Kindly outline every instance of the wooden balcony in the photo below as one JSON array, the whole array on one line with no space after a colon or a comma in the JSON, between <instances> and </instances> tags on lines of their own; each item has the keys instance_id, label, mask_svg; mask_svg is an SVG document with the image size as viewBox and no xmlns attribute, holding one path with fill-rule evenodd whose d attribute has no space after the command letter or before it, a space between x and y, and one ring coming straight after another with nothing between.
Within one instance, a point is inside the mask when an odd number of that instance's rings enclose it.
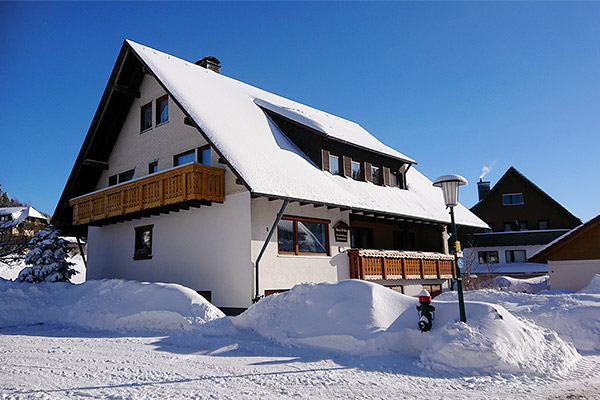
<instances>
[{"instance_id":1,"label":"wooden balcony","mask_svg":"<svg viewBox=\"0 0 600 400\"><path fill-rule=\"evenodd\" d=\"M355 249L350 249L348 252L350 264L350 274L352 279L373 280L412 279L447 279L455 277L454 262L454 256L439 253L397 251L386 251Z\"/></svg>"},{"instance_id":2,"label":"wooden balcony","mask_svg":"<svg viewBox=\"0 0 600 400\"><path fill-rule=\"evenodd\" d=\"M142 178L130 181L72 199L68 202L73 208L73 225L89 224L97 221L116 220L120 217L145 214L157 214L159 210L174 211L179 209L175 206L198 205L224 201L224 170L195 163L191 163L162 172L149 175Z\"/></svg>"}]
</instances>

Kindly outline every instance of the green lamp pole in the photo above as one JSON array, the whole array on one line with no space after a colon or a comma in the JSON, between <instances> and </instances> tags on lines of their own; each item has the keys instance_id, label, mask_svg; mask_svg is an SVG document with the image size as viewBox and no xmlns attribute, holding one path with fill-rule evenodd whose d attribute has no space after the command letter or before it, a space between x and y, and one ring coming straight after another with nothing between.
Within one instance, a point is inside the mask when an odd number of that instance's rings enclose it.
<instances>
[{"instance_id":1,"label":"green lamp pole","mask_svg":"<svg viewBox=\"0 0 600 400\"><path fill-rule=\"evenodd\" d=\"M444 175L436 179L433 183L434 186L443 188L442 189L446 206L450 208L451 224L453 251L455 258L455 266L460 316L460 320L466 323L466 315L463 292L462 279L459 263L459 252L461 252L460 242L457 239L456 226L454 212L454 207L458 205L458 186L464 185L468 184L467 180L463 177L459 175Z\"/></svg>"}]
</instances>

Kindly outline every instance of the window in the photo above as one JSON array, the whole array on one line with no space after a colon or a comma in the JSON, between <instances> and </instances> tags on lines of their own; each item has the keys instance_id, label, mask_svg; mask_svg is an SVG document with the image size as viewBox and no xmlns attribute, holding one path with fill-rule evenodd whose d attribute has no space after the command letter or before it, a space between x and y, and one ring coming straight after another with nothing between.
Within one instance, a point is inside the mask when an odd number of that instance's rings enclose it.
<instances>
[{"instance_id":1,"label":"window","mask_svg":"<svg viewBox=\"0 0 600 400\"><path fill-rule=\"evenodd\" d=\"M307 255L329 255L329 221L308 218L284 216L278 225L277 231L278 235L278 252L281 254Z\"/></svg>"},{"instance_id":2,"label":"window","mask_svg":"<svg viewBox=\"0 0 600 400\"><path fill-rule=\"evenodd\" d=\"M166 95L156 100L156 124L157 126L164 123L168 122L168 96Z\"/></svg>"},{"instance_id":3,"label":"window","mask_svg":"<svg viewBox=\"0 0 600 400\"><path fill-rule=\"evenodd\" d=\"M134 260L151 259L152 257L152 233L153 225L147 225L149 226L135 227L135 243Z\"/></svg>"},{"instance_id":4,"label":"window","mask_svg":"<svg viewBox=\"0 0 600 400\"><path fill-rule=\"evenodd\" d=\"M174 163L173 161L174 166L178 166L183 165L189 163L195 162L195 150L191 150L184 153L179 154L175 156L174 157Z\"/></svg>"},{"instance_id":5,"label":"window","mask_svg":"<svg viewBox=\"0 0 600 400\"><path fill-rule=\"evenodd\" d=\"M202 147L198 150L199 156L199 162L204 165L209 166L211 166L211 153L210 146L207 145Z\"/></svg>"},{"instance_id":6,"label":"window","mask_svg":"<svg viewBox=\"0 0 600 400\"><path fill-rule=\"evenodd\" d=\"M509 222L505 222L504 225L504 231L510 231L514 230L512 228L512 224Z\"/></svg>"},{"instance_id":7,"label":"window","mask_svg":"<svg viewBox=\"0 0 600 400\"><path fill-rule=\"evenodd\" d=\"M395 187L397 187L401 189L406 189L406 183L404 174L400 171L391 171L390 176L390 186Z\"/></svg>"},{"instance_id":8,"label":"window","mask_svg":"<svg viewBox=\"0 0 600 400\"><path fill-rule=\"evenodd\" d=\"M148 173L151 174L156 173L158 170L158 161L156 161L149 164Z\"/></svg>"},{"instance_id":9,"label":"window","mask_svg":"<svg viewBox=\"0 0 600 400\"><path fill-rule=\"evenodd\" d=\"M506 262L509 263L522 263L526 262L526 254L525 250L507 250L506 252L505 250Z\"/></svg>"},{"instance_id":10,"label":"window","mask_svg":"<svg viewBox=\"0 0 600 400\"><path fill-rule=\"evenodd\" d=\"M141 121L140 132L143 132L147 130L152 128L152 102L149 103L141 107Z\"/></svg>"},{"instance_id":11,"label":"window","mask_svg":"<svg viewBox=\"0 0 600 400\"><path fill-rule=\"evenodd\" d=\"M539 224L539 228L540 230L544 230L549 229L549 221L547 220L541 220L537 223Z\"/></svg>"},{"instance_id":12,"label":"window","mask_svg":"<svg viewBox=\"0 0 600 400\"><path fill-rule=\"evenodd\" d=\"M330 154L329 157L329 172L334 175L340 175L341 168L340 167L340 161L341 157L334 155Z\"/></svg>"},{"instance_id":13,"label":"window","mask_svg":"<svg viewBox=\"0 0 600 400\"><path fill-rule=\"evenodd\" d=\"M111 186L128 181L134 179L135 174L135 170L133 169L116 175L109 176L109 186Z\"/></svg>"},{"instance_id":14,"label":"window","mask_svg":"<svg viewBox=\"0 0 600 400\"><path fill-rule=\"evenodd\" d=\"M382 184L381 169L380 167L376 166L371 166L372 180L373 183L377 185L381 185Z\"/></svg>"},{"instance_id":15,"label":"window","mask_svg":"<svg viewBox=\"0 0 600 400\"><path fill-rule=\"evenodd\" d=\"M518 222L519 226L519 230L527 230L527 222L525 221L520 221Z\"/></svg>"},{"instance_id":16,"label":"window","mask_svg":"<svg viewBox=\"0 0 600 400\"><path fill-rule=\"evenodd\" d=\"M351 173L352 179L357 180L362 180L362 175L363 177L362 170L362 163L357 161L352 160L351 163Z\"/></svg>"},{"instance_id":17,"label":"window","mask_svg":"<svg viewBox=\"0 0 600 400\"><path fill-rule=\"evenodd\" d=\"M499 263L498 251L479 251L478 254L479 260L479 264L488 264Z\"/></svg>"},{"instance_id":18,"label":"window","mask_svg":"<svg viewBox=\"0 0 600 400\"><path fill-rule=\"evenodd\" d=\"M524 204L523 194L521 193L517 193L513 194L503 194L502 197L503 205L507 206L508 205L520 205Z\"/></svg>"}]
</instances>

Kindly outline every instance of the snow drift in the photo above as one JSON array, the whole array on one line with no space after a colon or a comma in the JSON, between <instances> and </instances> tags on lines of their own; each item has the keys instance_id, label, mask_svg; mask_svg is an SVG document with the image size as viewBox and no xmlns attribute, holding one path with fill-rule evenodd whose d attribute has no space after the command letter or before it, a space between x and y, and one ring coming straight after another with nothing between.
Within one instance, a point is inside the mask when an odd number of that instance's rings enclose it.
<instances>
[{"instance_id":1,"label":"snow drift","mask_svg":"<svg viewBox=\"0 0 600 400\"><path fill-rule=\"evenodd\" d=\"M334 284L302 284L285 293L267 297L233 320L234 325L241 329L251 329L263 336L282 344L325 349L329 351L354 354L393 353L410 357L417 357L422 367L439 370L463 372L488 372L499 371L512 373L557 374L567 371L580 357L574 347L566 343L552 331L515 317L502 307L482 302L467 303L468 324L458 322L458 306L456 302L432 302L436 309L436 319L430 332L422 333L417 329L418 316L416 310L418 300L390 290L382 286L363 281L349 280Z\"/></svg>"},{"instance_id":2,"label":"snow drift","mask_svg":"<svg viewBox=\"0 0 600 400\"><path fill-rule=\"evenodd\" d=\"M500 305L516 316L530 319L538 325L555 331L563 339L571 343L580 351L600 351L600 275L595 275L590 284L579 292L572 292L563 290L542 292L536 294L520 293L492 290L465 291L465 299L472 301L483 301L492 302ZM448 291L437 298L443 300L452 300L456 298L456 294Z\"/></svg>"},{"instance_id":3,"label":"snow drift","mask_svg":"<svg viewBox=\"0 0 600 400\"><path fill-rule=\"evenodd\" d=\"M35 284L12 282L0 278L0 326L31 324L62 324L102 330L163 332L193 329L204 323L225 316L222 312L191 289L175 284L151 283L113 279L109 280L90 281L77 285L66 283L47 283Z\"/></svg>"}]
</instances>

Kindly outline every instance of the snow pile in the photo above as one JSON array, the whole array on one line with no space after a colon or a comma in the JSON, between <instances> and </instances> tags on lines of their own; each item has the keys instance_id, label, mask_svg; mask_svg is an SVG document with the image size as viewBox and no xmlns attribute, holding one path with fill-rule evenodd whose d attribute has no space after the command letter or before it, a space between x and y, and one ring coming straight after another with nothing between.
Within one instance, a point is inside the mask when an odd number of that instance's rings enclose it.
<instances>
[{"instance_id":1,"label":"snow pile","mask_svg":"<svg viewBox=\"0 0 600 400\"><path fill-rule=\"evenodd\" d=\"M52 283L32 284L7 281L0 279L0 326L31 324L61 324L101 330L163 332L198 328L203 323L223 317L223 313L191 289L176 284L146 283L113 279L109 280L90 281L77 285L66 283Z\"/></svg>"},{"instance_id":2,"label":"snow pile","mask_svg":"<svg viewBox=\"0 0 600 400\"><path fill-rule=\"evenodd\" d=\"M550 289L549 280L549 275L543 275L545 276L535 277L527 279L521 279L505 276L500 276L493 278L490 284L492 288L496 288L513 292L534 293Z\"/></svg>"},{"instance_id":3,"label":"snow pile","mask_svg":"<svg viewBox=\"0 0 600 400\"><path fill-rule=\"evenodd\" d=\"M267 297L233 320L234 325L241 329L252 329L263 336L286 345L319 348L335 352L355 354L393 353L418 358L422 367L439 370L471 373L500 371L514 373L550 374L566 372L580 358L575 349L551 331L514 317L504 308L481 302L467 303L468 325L458 322L458 305L454 302L432 302L436 309L436 319L430 332L422 333L417 329L418 316L416 310L417 300L372 283L351 280L333 284L305 284L296 286L289 292Z\"/></svg>"},{"instance_id":4,"label":"snow pile","mask_svg":"<svg viewBox=\"0 0 600 400\"><path fill-rule=\"evenodd\" d=\"M564 340L571 343L580 351L600 351L600 275L596 275L590 284L579 292L557 291L540 292L536 294L520 293L492 290L465 291L465 299L471 301L484 301L500 305L516 316L532 320L538 325L553 330ZM436 299L447 300L456 299L456 293L448 292L441 295ZM468 307L467 314L472 311Z\"/></svg>"}]
</instances>

